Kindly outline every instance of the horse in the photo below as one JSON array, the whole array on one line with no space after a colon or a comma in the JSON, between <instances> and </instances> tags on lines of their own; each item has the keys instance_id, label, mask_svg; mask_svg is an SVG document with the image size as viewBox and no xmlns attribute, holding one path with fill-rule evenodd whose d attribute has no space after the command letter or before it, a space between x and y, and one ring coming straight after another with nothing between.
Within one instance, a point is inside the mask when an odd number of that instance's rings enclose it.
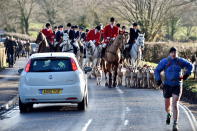
<instances>
[{"instance_id":1,"label":"horse","mask_svg":"<svg viewBox=\"0 0 197 131\"><path fill-rule=\"evenodd\" d=\"M103 69L105 76L105 86L108 86L109 88L114 87L116 87L117 83L116 84L116 79L117 75L118 65L122 63L121 54L121 49L123 46L127 41L126 36L123 34L119 34L114 41L114 42L107 47L103 58L102 59L101 65ZM110 78L107 78L107 74L108 72L108 77ZM113 81L112 79L113 76Z\"/></svg>"},{"instance_id":2,"label":"horse","mask_svg":"<svg viewBox=\"0 0 197 131\"><path fill-rule=\"evenodd\" d=\"M69 40L69 35L66 33L64 33L63 36L63 40L61 44L59 45L61 49L62 48L61 52L62 51L63 52L67 52L76 53L74 51L74 47L78 48L77 49L77 50L76 54L75 54L79 62L80 58L79 43L76 41L74 41L71 45L71 40Z\"/></svg>"},{"instance_id":3,"label":"horse","mask_svg":"<svg viewBox=\"0 0 197 131\"><path fill-rule=\"evenodd\" d=\"M67 33L64 33L63 38L63 40L61 44L60 43L60 47L63 49L60 51L65 52L72 52L73 53L74 52L74 48L73 47L70 43L69 37Z\"/></svg>"},{"instance_id":4,"label":"horse","mask_svg":"<svg viewBox=\"0 0 197 131\"><path fill-rule=\"evenodd\" d=\"M39 32L39 33L35 42L36 43L39 45L38 52L38 53L49 52L51 51L51 48L45 36L42 32Z\"/></svg>"},{"instance_id":5,"label":"horse","mask_svg":"<svg viewBox=\"0 0 197 131\"><path fill-rule=\"evenodd\" d=\"M79 56L79 63L82 67L83 65L84 55L84 51L85 47L84 49L85 45L85 42L80 40L78 40L79 48L80 48L79 51L80 49Z\"/></svg>"},{"instance_id":6,"label":"horse","mask_svg":"<svg viewBox=\"0 0 197 131\"><path fill-rule=\"evenodd\" d=\"M100 66L101 58L101 53L102 49L101 45L96 46L94 42L92 41L88 41L90 42L85 43L86 51L86 57L83 62L83 67L85 66L89 66L93 68L91 69L96 69L95 68L96 66ZM94 70L93 70L93 74L94 74ZM91 75L90 76L91 78Z\"/></svg>"},{"instance_id":7,"label":"horse","mask_svg":"<svg viewBox=\"0 0 197 131\"><path fill-rule=\"evenodd\" d=\"M96 65L97 67L101 59L101 53L102 47L100 45L98 46L95 45L93 41L90 41L85 44L86 48L86 59L85 57L83 65L87 65L92 67L93 69ZM92 61L92 66L91 64Z\"/></svg>"},{"instance_id":8,"label":"horse","mask_svg":"<svg viewBox=\"0 0 197 131\"><path fill-rule=\"evenodd\" d=\"M142 58L142 49L140 48L144 48L144 44L145 38L144 39L145 34L139 34L139 35L136 41L132 47L130 51L131 66L132 65L134 67L138 66L140 61Z\"/></svg>"}]
</instances>

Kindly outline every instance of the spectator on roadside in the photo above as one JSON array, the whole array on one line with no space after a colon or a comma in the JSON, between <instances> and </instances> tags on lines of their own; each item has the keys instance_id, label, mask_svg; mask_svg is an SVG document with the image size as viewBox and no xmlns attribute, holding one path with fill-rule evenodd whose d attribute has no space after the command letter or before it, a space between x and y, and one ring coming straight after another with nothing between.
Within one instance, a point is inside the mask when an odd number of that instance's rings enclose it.
<instances>
[{"instance_id":1,"label":"spectator on roadside","mask_svg":"<svg viewBox=\"0 0 197 131\"><path fill-rule=\"evenodd\" d=\"M10 68L12 68L15 62L14 60L15 60L14 56L15 58L14 54L15 56L16 44L13 37L12 37L6 41L6 46L7 60L8 63Z\"/></svg>"}]
</instances>

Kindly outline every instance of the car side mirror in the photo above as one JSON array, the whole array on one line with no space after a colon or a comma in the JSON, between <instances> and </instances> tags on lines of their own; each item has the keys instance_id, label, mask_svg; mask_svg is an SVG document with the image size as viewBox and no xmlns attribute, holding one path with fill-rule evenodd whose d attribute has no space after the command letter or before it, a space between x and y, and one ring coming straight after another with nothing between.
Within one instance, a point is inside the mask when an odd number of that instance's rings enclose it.
<instances>
[{"instance_id":1,"label":"car side mirror","mask_svg":"<svg viewBox=\"0 0 197 131\"><path fill-rule=\"evenodd\" d=\"M84 72L87 73L92 71L92 68L90 67L84 67Z\"/></svg>"},{"instance_id":2,"label":"car side mirror","mask_svg":"<svg viewBox=\"0 0 197 131\"><path fill-rule=\"evenodd\" d=\"M24 69L22 68L18 70L18 73L21 74Z\"/></svg>"}]
</instances>

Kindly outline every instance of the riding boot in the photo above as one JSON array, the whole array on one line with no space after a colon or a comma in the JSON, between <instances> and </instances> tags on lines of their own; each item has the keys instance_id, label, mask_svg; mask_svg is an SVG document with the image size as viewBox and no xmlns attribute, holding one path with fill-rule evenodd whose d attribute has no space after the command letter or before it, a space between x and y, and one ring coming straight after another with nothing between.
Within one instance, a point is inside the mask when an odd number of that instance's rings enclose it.
<instances>
[{"instance_id":1,"label":"riding boot","mask_svg":"<svg viewBox=\"0 0 197 131\"><path fill-rule=\"evenodd\" d=\"M103 48L101 52L101 57L102 59L105 55L106 48Z\"/></svg>"},{"instance_id":2,"label":"riding boot","mask_svg":"<svg viewBox=\"0 0 197 131\"><path fill-rule=\"evenodd\" d=\"M130 51L132 49L132 45L134 44L130 43L129 46L128 50Z\"/></svg>"},{"instance_id":3,"label":"riding boot","mask_svg":"<svg viewBox=\"0 0 197 131\"><path fill-rule=\"evenodd\" d=\"M84 47L84 58L86 58L86 49Z\"/></svg>"},{"instance_id":4,"label":"riding boot","mask_svg":"<svg viewBox=\"0 0 197 131\"><path fill-rule=\"evenodd\" d=\"M74 39L73 41L72 39L71 44L73 47L74 52L73 52L76 56L77 54L77 47L74 46Z\"/></svg>"}]
</instances>

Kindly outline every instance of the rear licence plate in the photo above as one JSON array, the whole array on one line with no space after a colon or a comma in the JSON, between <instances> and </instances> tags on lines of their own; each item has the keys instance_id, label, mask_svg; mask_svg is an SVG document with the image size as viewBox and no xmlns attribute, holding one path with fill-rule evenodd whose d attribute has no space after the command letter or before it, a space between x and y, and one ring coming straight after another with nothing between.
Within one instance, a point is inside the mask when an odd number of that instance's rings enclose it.
<instances>
[{"instance_id":1,"label":"rear licence plate","mask_svg":"<svg viewBox=\"0 0 197 131\"><path fill-rule=\"evenodd\" d=\"M42 94L62 94L62 89L43 89L42 92Z\"/></svg>"}]
</instances>

